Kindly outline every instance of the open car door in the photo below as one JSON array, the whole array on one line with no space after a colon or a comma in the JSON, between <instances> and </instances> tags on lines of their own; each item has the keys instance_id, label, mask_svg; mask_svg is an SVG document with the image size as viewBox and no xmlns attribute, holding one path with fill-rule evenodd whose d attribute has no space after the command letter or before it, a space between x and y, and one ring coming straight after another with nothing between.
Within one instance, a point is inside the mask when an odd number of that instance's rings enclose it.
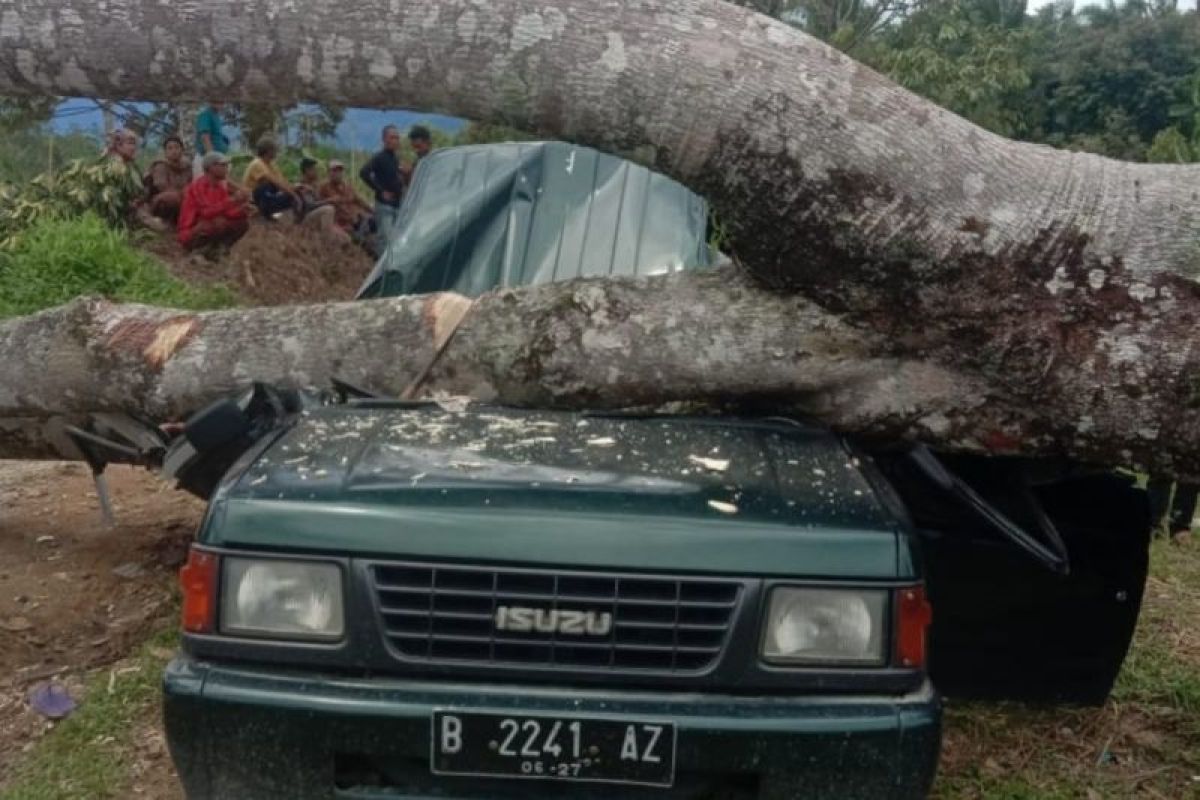
<instances>
[{"instance_id":1,"label":"open car door","mask_svg":"<svg viewBox=\"0 0 1200 800\"><path fill-rule=\"evenodd\" d=\"M1135 627L1148 570L1149 510L1145 494L1131 478L1108 472L1087 472L1064 464L995 457L939 456L920 448L906 453L879 455L876 459L903 500L921 540L933 617L930 638L930 671L935 685L949 697L1099 704L1108 696L1126 655Z\"/></svg>"}]
</instances>

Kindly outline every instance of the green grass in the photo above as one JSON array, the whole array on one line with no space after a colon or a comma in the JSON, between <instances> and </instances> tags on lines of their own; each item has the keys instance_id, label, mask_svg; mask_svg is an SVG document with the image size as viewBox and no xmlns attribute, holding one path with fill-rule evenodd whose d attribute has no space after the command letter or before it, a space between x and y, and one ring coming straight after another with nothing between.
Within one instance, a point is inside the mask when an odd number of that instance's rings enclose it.
<instances>
[{"instance_id":1,"label":"green grass","mask_svg":"<svg viewBox=\"0 0 1200 800\"><path fill-rule=\"evenodd\" d=\"M1194 542L1182 547L1159 541L1152 547L1150 575L1135 640L1109 702L1102 709L1039 708L1010 704L968 704L947 709L946 744L933 797L941 800L1126 800L1130 798L1200 798L1200 545Z\"/></svg>"},{"instance_id":2,"label":"green grass","mask_svg":"<svg viewBox=\"0 0 1200 800\"><path fill-rule=\"evenodd\" d=\"M1139 620L1137 644L1132 650L1114 691L1113 700L1118 703L1150 705L1179 713L1191 724L1191 733L1200 738L1200 560L1196 544L1180 547L1158 542L1151 551L1151 575L1146 588L1147 597Z\"/></svg>"},{"instance_id":3,"label":"green grass","mask_svg":"<svg viewBox=\"0 0 1200 800\"><path fill-rule=\"evenodd\" d=\"M172 277L163 265L135 248L125 233L112 228L97 216L86 214L77 218L43 220L24 232L13 249L0 252L0 318L22 315L64 303L83 295L101 295L114 300L192 309L221 307L233 304L234 294L225 287L194 287Z\"/></svg>"},{"instance_id":4,"label":"green grass","mask_svg":"<svg viewBox=\"0 0 1200 800\"><path fill-rule=\"evenodd\" d=\"M79 708L50 732L23 762L19 763L0 793L0 800L101 800L105 798L124 798L130 775L130 754L134 747L133 737L137 730L136 724L157 701L166 654L177 646L177 633L172 629L153 636L132 658L94 676L88 684Z\"/></svg>"}]
</instances>

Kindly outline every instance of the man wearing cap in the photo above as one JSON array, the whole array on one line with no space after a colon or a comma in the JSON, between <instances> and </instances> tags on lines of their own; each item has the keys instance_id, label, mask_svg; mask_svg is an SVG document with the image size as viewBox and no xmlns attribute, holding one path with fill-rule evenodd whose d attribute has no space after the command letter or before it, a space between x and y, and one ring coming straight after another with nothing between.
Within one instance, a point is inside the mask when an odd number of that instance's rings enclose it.
<instances>
[{"instance_id":1,"label":"man wearing cap","mask_svg":"<svg viewBox=\"0 0 1200 800\"><path fill-rule=\"evenodd\" d=\"M360 238L368 234L372 216L370 205L358 195L353 186L346 180L345 165L341 161L331 160L328 165L328 179L320 185L318 192L320 198L331 202L335 211L335 222L342 229Z\"/></svg>"},{"instance_id":2,"label":"man wearing cap","mask_svg":"<svg viewBox=\"0 0 1200 800\"><path fill-rule=\"evenodd\" d=\"M319 188L319 171L318 162L310 157L305 157L300 161L301 179L295 186L296 194L299 199L298 216L301 224L319 231L338 243L348 243L350 239L347 233L335 224L335 208L331 202L320 197Z\"/></svg>"},{"instance_id":3,"label":"man wearing cap","mask_svg":"<svg viewBox=\"0 0 1200 800\"><path fill-rule=\"evenodd\" d=\"M189 185L185 191L179 217L178 239L185 249L194 250L199 248L231 246L248 231L249 198L240 190L232 190L227 180L229 161L226 155L217 150L206 154L202 159L203 174Z\"/></svg>"}]
</instances>

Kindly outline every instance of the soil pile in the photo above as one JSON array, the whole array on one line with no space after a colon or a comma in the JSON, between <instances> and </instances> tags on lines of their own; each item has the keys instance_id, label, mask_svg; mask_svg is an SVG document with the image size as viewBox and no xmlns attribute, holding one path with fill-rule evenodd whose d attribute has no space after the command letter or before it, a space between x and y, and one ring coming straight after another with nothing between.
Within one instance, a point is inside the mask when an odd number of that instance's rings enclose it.
<instances>
[{"instance_id":1,"label":"soil pile","mask_svg":"<svg viewBox=\"0 0 1200 800\"><path fill-rule=\"evenodd\" d=\"M374 259L360 247L350 244L337 244L315 231L296 226L285 219L277 222L252 221L250 230L232 249L213 261L199 254L185 252L174 239L156 238L145 245L145 249L164 262L176 277L193 284L222 283L232 288L242 303L253 306L299 304L353 299L373 266Z\"/></svg>"}]
</instances>

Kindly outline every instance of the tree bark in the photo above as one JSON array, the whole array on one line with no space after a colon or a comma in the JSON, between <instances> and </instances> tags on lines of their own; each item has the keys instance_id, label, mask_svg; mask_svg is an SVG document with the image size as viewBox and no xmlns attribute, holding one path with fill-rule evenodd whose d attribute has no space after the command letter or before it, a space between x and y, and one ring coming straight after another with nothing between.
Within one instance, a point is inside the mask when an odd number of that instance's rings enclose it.
<instances>
[{"instance_id":1,"label":"tree bark","mask_svg":"<svg viewBox=\"0 0 1200 800\"><path fill-rule=\"evenodd\" d=\"M614 408L679 401L720 404L734 400L819 417L840 428L890 437L930 435L943 418L973 419L981 436L986 433L980 391L969 379L928 363L891 358L881 338L848 326L803 297L764 290L728 267L714 271L635 280L579 281L491 293L475 301L463 318L465 298L450 293L359 302L192 313L85 298L52 310L0 324L0 375L22 378L0 381L0 452L9 457L74 456L60 428L96 411L123 411L165 421L178 419L255 379L290 388L328 387L333 377L397 396L433 363L422 387L426 393L470 396L481 401L540 407ZM988 418L997 426L1021 410L991 403ZM450 345L434 358L452 330Z\"/></svg>"},{"instance_id":2,"label":"tree bark","mask_svg":"<svg viewBox=\"0 0 1200 800\"><path fill-rule=\"evenodd\" d=\"M1110 463L1118 452L1122 462L1164 467L1163 451L1130 425L1082 427L1055 416L1065 411L1061 403L1031 408L1023 395L923 359L898 357L889 338L852 326L802 296L770 290L731 268L644 279L577 281L493 292L476 300L463 318L464 298L450 293L359 302L191 313L88 299L0 325L0 375L22 378L0 380L0 452L9 457L78 457L61 432L63 425L97 411L121 411L173 421L255 380L296 388L328 387L333 377L396 396L434 364L422 386L426 393L470 396L480 401L539 407L616 408L682 401L788 413L818 419L839 430L873 438L922 440L947 448L987 453L1065 456ZM1097 395L1089 412L1102 420L1106 398ZM1180 454L1186 468L1200 470L1193 456Z\"/></svg>"},{"instance_id":3,"label":"tree bark","mask_svg":"<svg viewBox=\"0 0 1200 800\"><path fill-rule=\"evenodd\" d=\"M964 401L986 420L993 404L1022 411L980 439L1006 451L1087 453L1103 460L1193 473L1200 437L1200 372L1192 337L1200 316L1200 167L1135 165L1004 140L916 97L834 50L781 23L715 0L509 0L505 2L368 0L348 6L307 0L162 4L139 0L0 0L0 94L55 93L154 99L309 100L361 106L412 106L492 121L642 157L707 196L730 227L737 256L763 285L799 289L841 328L872 343L869 364L916 364L963 380ZM911 406L931 438L956 447L976 440L982 426L974 418ZM773 336L806 335L804 315L777 319ZM657 302L675 308L681 300L666 295ZM848 427L835 409L824 416ZM865 356L851 349L843 364Z\"/></svg>"}]
</instances>

